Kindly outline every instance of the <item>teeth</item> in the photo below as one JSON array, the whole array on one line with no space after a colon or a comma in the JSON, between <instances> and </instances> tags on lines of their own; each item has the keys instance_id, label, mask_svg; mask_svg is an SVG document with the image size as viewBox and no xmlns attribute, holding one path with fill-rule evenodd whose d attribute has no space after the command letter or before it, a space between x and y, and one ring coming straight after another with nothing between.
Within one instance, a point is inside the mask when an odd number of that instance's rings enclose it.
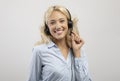
<instances>
[{"instance_id":1,"label":"teeth","mask_svg":"<svg viewBox=\"0 0 120 81\"><path fill-rule=\"evenodd\" d=\"M64 31L60 30L55 32L58 34L60 34Z\"/></svg>"}]
</instances>

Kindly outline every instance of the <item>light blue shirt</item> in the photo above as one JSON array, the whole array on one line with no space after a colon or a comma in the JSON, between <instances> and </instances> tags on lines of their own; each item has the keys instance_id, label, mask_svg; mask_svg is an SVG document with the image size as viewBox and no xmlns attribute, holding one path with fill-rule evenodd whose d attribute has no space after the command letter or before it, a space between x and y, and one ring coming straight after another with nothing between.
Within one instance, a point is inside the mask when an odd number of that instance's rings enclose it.
<instances>
[{"instance_id":1,"label":"light blue shirt","mask_svg":"<svg viewBox=\"0 0 120 81\"><path fill-rule=\"evenodd\" d=\"M60 49L52 42L51 42L47 44L42 44L33 48L33 52L31 61L30 68L29 76L27 81L92 81L88 71L88 65L84 50L82 49L81 49L80 53L81 51L81 56L80 58L76 58L74 57L71 49L69 49L69 52L66 60L61 53Z\"/></svg>"}]
</instances>

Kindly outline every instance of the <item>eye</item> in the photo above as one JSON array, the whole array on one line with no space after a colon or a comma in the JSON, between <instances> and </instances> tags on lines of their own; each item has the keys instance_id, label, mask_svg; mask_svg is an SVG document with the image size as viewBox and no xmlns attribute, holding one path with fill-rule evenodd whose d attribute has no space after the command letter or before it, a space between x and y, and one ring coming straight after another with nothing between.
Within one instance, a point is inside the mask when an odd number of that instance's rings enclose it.
<instances>
[{"instance_id":1,"label":"eye","mask_svg":"<svg viewBox=\"0 0 120 81\"><path fill-rule=\"evenodd\" d=\"M54 25L55 23L55 21L51 21L50 24L50 25Z\"/></svg>"},{"instance_id":2,"label":"eye","mask_svg":"<svg viewBox=\"0 0 120 81\"><path fill-rule=\"evenodd\" d=\"M64 20L60 20L61 23L64 23L66 21Z\"/></svg>"}]
</instances>

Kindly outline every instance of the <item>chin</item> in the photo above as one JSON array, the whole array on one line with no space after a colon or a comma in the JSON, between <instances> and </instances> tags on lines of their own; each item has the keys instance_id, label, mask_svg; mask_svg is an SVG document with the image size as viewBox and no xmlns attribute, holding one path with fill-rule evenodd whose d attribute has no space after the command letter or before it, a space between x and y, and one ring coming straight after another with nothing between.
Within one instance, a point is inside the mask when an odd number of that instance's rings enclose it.
<instances>
[{"instance_id":1,"label":"chin","mask_svg":"<svg viewBox=\"0 0 120 81\"><path fill-rule=\"evenodd\" d=\"M52 35L54 39L55 38L56 40L60 40L65 39L66 35L66 33L62 33L61 35L55 35L57 34Z\"/></svg>"},{"instance_id":2,"label":"chin","mask_svg":"<svg viewBox=\"0 0 120 81\"><path fill-rule=\"evenodd\" d=\"M54 39L60 40L65 39L65 36L58 36L53 38L56 38Z\"/></svg>"}]
</instances>

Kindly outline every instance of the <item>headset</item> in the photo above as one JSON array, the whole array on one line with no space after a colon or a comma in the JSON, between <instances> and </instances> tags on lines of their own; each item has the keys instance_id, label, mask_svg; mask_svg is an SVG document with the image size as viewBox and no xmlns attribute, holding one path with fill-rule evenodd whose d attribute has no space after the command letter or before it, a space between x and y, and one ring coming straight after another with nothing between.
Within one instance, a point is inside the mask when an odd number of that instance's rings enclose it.
<instances>
[{"instance_id":1,"label":"headset","mask_svg":"<svg viewBox=\"0 0 120 81\"><path fill-rule=\"evenodd\" d=\"M67 13L68 12L70 19L68 19L68 30L69 28L72 32L73 27L73 23L71 19L71 15L68 9L66 8ZM46 23L45 22L45 27L44 31L46 35L51 35L48 27ZM55 8L55 7L56 6L52 7Z\"/></svg>"}]
</instances>

